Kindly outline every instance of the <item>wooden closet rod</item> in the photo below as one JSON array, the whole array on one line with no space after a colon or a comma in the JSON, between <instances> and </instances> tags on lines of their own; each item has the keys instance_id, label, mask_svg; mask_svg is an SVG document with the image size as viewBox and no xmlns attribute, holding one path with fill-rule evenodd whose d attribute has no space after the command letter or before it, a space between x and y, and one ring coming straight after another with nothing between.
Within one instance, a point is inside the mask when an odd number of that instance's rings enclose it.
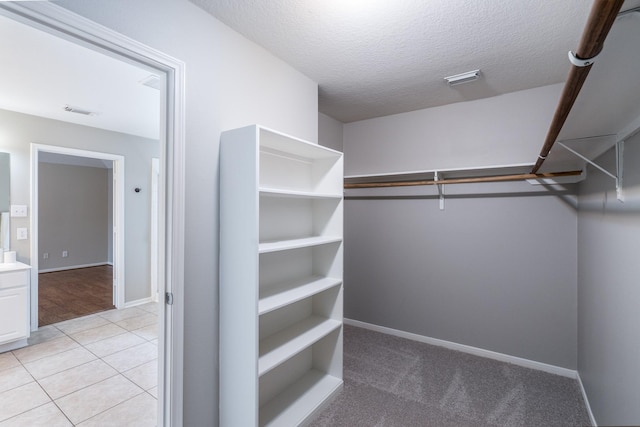
<instances>
[{"instance_id":1,"label":"wooden closet rod","mask_svg":"<svg viewBox=\"0 0 640 427\"><path fill-rule=\"evenodd\" d=\"M504 175L464 178L456 178L437 180L439 181L431 180L407 181L357 183L344 183L344 189L387 187L412 186L450 184L478 183L516 181L523 180L553 178L581 175L581 171L569 171L567 172L562 172L548 173Z\"/></svg>"},{"instance_id":2,"label":"wooden closet rod","mask_svg":"<svg viewBox=\"0 0 640 427\"><path fill-rule=\"evenodd\" d=\"M595 0L593 5L578 48L575 54L577 60L588 60L593 58L601 52L605 40L625 0ZM531 173L536 173L544 162L561 130L588 75L593 62L589 61L588 65L577 66L572 64L569 74L542 149Z\"/></svg>"}]
</instances>

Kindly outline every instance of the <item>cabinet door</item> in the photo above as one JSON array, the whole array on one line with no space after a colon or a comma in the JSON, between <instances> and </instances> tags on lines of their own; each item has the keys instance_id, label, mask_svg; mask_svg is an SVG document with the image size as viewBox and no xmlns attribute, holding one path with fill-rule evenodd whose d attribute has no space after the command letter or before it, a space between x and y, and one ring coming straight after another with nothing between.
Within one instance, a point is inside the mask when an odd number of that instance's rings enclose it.
<instances>
[{"instance_id":1,"label":"cabinet door","mask_svg":"<svg viewBox=\"0 0 640 427\"><path fill-rule=\"evenodd\" d=\"M28 302L27 287L20 287L18 288L6 289L0 290L0 344L11 341L27 337L28 321Z\"/></svg>"}]
</instances>

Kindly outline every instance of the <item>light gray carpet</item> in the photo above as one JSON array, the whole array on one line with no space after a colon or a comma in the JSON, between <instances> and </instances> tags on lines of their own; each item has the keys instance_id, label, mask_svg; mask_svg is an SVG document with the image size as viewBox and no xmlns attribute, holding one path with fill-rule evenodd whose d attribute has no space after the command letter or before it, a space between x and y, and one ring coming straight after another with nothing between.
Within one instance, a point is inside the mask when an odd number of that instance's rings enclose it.
<instances>
[{"instance_id":1,"label":"light gray carpet","mask_svg":"<svg viewBox=\"0 0 640 427\"><path fill-rule=\"evenodd\" d=\"M344 331L344 390L318 417L311 425L315 427L340 426L358 427L459 426L591 426L577 381L567 378L421 343L346 325Z\"/></svg>"}]
</instances>

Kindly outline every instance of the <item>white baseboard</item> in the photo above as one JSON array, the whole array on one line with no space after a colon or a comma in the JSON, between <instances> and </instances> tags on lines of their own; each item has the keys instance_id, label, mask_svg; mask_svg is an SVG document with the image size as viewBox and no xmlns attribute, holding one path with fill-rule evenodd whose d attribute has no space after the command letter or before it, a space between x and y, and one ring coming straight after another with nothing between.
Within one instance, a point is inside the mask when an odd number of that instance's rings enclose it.
<instances>
[{"instance_id":1,"label":"white baseboard","mask_svg":"<svg viewBox=\"0 0 640 427\"><path fill-rule=\"evenodd\" d=\"M404 338L471 354L478 356L514 364L520 366L566 377L574 379L578 378L577 371L548 364L505 354L439 339L429 337L385 327L345 318L343 323L350 325Z\"/></svg>"},{"instance_id":2,"label":"white baseboard","mask_svg":"<svg viewBox=\"0 0 640 427\"><path fill-rule=\"evenodd\" d=\"M126 302L124 308L128 308L136 306L145 304L150 302L154 302L154 298L152 297L149 297L145 298L128 302Z\"/></svg>"},{"instance_id":3,"label":"white baseboard","mask_svg":"<svg viewBox=\"0 0 640 427\"><path fill-rule=\"evenodd\" d=\"M44 269L39 270L38 273L45 273L62 271L78 269L92 267L107 265L109 265L109 263L105 262L98 262L100 263L95 263L79 265L63 267Z\"/></svg>"},{"instance_id":4,"label":"white baseboard","mask_svg":"<svg viewBox=\"0 0 640 427\"><path fill-rule=\"evenodd\" d=\"M577 379L578 383L580 387L582 394L588 413L591 423L594 427L597 427L597 423L591 409L586 391L583 384L580 376L578 372Z\"/></svg>"},{"instance_id":5,"label":"white baseboard","mask_svg":"<svg viewBox=\"0 0 640 427\"><path fill-rule=\"evenodd\" d=\"M28 345L28 342L26 338L14 341L4 344L0 345L0 353L2 353L17 349L24 347Z\"/></svg>"}]
</instances>

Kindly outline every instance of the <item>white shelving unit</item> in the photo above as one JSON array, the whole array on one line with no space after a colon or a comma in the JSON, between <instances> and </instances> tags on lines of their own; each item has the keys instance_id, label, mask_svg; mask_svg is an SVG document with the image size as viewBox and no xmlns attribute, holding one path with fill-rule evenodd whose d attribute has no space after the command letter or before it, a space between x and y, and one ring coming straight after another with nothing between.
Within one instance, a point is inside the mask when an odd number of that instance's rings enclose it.
<instances>
[{"instance_id":1,"label":"white shelving unit","mask_svg":"<svg viewBox=\"0 0 640 427\"><path fill-rule=\"evenodd\" d=\"M295 426L303 424L327 404L342 388L342 342L343 292L342 288L343 184L343 161L341 153L258 126L251 126L222 133L221 143L220 260L220 426Z\"/></svg>"}]
</instances>

